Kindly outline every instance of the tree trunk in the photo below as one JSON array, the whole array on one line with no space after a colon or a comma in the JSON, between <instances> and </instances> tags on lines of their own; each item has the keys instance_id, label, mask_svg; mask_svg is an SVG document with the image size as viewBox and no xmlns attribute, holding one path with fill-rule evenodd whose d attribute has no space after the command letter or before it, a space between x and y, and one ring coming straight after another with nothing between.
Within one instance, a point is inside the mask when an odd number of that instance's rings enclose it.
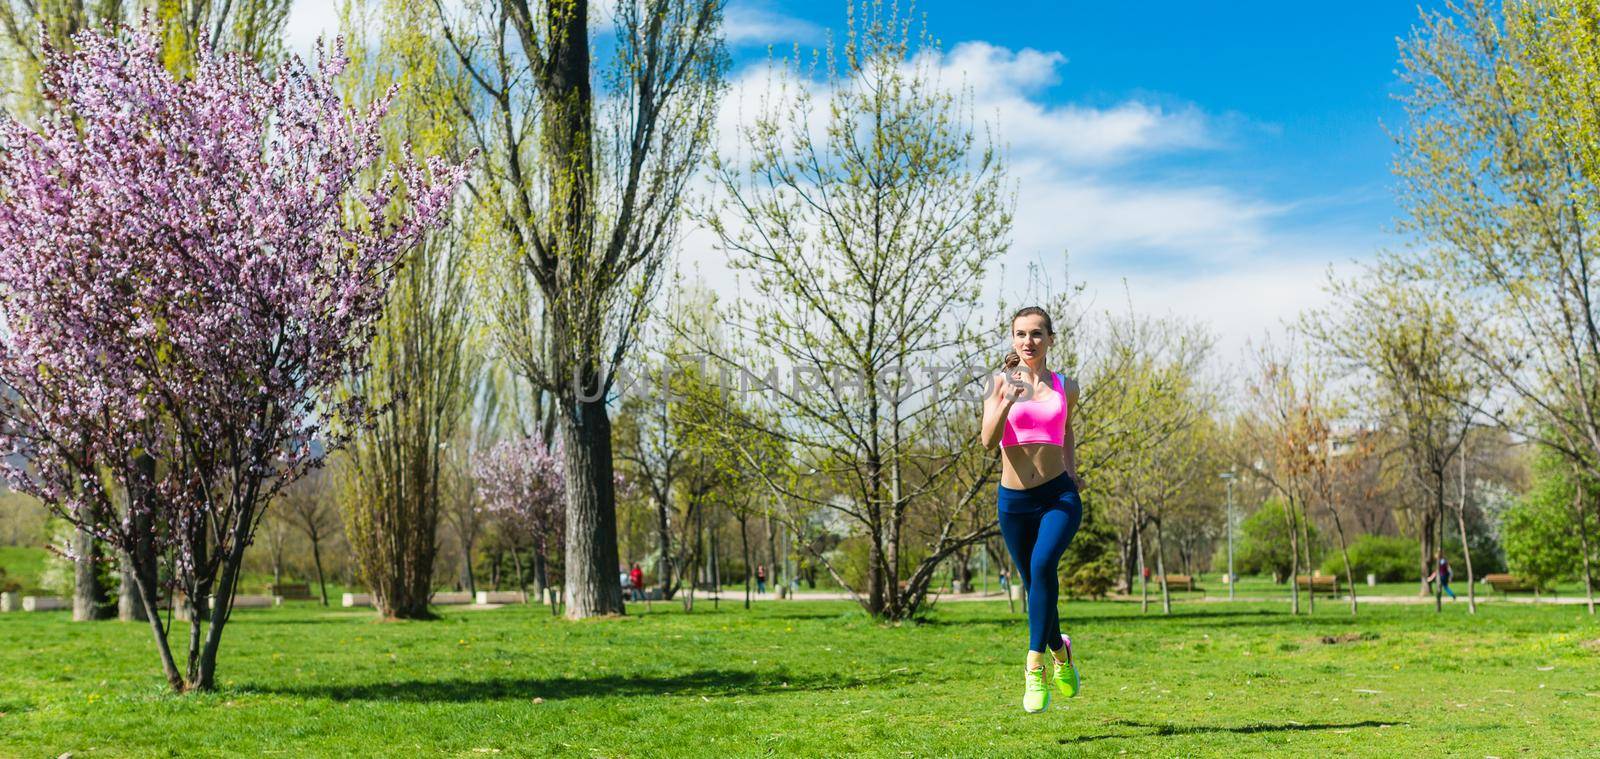
<instances>
[{"instance_id":1,"label":"tree trunk","mask_svg":"<svg viewBox=\"0 0 1600 759\"><path fill-rule=\"evenodd\" d=\"M670 492L656 499L657 505L657 525L659 556L657 567L658 579L663 600L670 600L672 596L673 567L671 557L671 539L669 519L670 501Z\"/></svg>"},{"instance_id":2,"label":"tree trunk","mask_svg":"<svg viewBox=\"0 0 1600 759\"><path fill-rule=\"evenodd\" d=\"M79 529L74 534L73 545L75 578L73 601L73 621L93 621L106 619L116 614L116 610L110 606L107 589L99 578L101 548L98 541L87 530Z\"/></svg>"},{"instance_id":3,"label":"tree trunk","mask_svg":"<svg viewBox=\"0 0 1600 759\"><path fill-rule=\"evenodd\" d=\"M580 619L625 612L616 573L618 555L610 423L603 398L591 401L577 400L576 414L563 414L562 430L567 477L566 555L563 589L568 619Z\"/></svg>"},{"instance_id":4,"label":"tree trunk","mask_svg":"<svg viewBox=\"0 0 1600 759\"><path fill-rule=\"evenodd\" d=\"M1300 519L1301 541L1308 577L1307 610L1308 614L1315 614L1315 599L1314 584L1309 580L1314 574L1311 550L1311 542L1309 532L1309 524L1310 520L1309 509L1302 500Z\"/></svg>"},{"instance_id":5,"label":"tree trunk","mask_svg":"<svg viewBox=\"0 0 1600 759\"><path fill-rule=\"evenodd\" d=\"M535 547L533 558L533 571L536 591L541 604L545 603L548 594L547 561L545 551Z\"/></svg>"},{"instance_id":6,"label":"tree trunk","mask_svg":"<svg viewBox=\"0 0 1600 759\"><path fill-rule=\"evenodd\" d=\"M155 493L149 485L154 479L156 466L153 457L139 454L133 462L138 476L128 486L128 515L137 540L132 553L123 553L119 556L121 568L121 585L119 594L118 615L122 621L148 621L148 612L138 586L137 574L140 570L139 562L145 561L149 577L157 577L153 547L151 542L150 515L153 505L149 501Z\"/></svg>"},{"instance_id":7,"label":"tree trunk","mask_svg":"<svg viewBox=\"0 0 1600 759\"><path fill-rule=\"evenodd\" d=\"M1474 573L1472 565L1464 514L1467 500L1466 481L1466 459L1465 450L1458 454L1460 458L1460 469L1459 496L1457 512L1459 528L1467 579L1467 589L1470 614L1476 614L1476 606L1474 582Z\"/></svg>"},{"instance_id":8,"label":"tree trunk","mask_svg":"<svg viewBox=\"0 0 1600 759\"><path fill-rule=\"evenodd\" d=\"M274 543L280 543L271 547L273 585L282 585L282 558L281 537L272 539Z\"/></svg>"},{"instance_id":9,"label":"tree trunk","mask_svg":"<svg viewBox=\"0 0 1600 759\"><path fill-rule=\"evenodd\" d=\"M120 554L119 559L119 568L120 580L117 610L119 620L127 622L132 621L146 621L144 604L139 594L132 564L132 559L126 554Z\"/></svg>"},{"instance_id":10,"label":"tree trunk","mask_svg":"<svg viewBox=\"0 0 1600 759\"><path fill-rule=\"evenodd\" d=\"M1330 511L1336 528L1336 532L1346 574L1352 618L1357 615L1357 603L1356 586L1354 581L1352 565L1348 554L1347 539L1342 527L1342 522L1338 510L1330 507Z\"/></svg>"},{"instance_id":11,"label":"tree trunk","mask_svg":"<svg viewBox=\"0 0 1600 759\"><path fill-rule=\"evenodd\" d=\"M151 626L154 640L169 685L175 693L184 691L185 683L173 656L167 634L161 620L158 595L158 580L155 569L156 564L153 550L143 550L141 555L135 555L133 563L135 585L144 608L145 618ZM141 548L148 549L148 542L141 541Z\"/></svg>"},{"instance_id":12,"label":"tree trunk","mask_svg":"<svg viewBox=\"0 0 1600 759\"><path fill-rule=\"evenodd\" d=\"M467 540L463 540L463 579L465 587L470 596L476 598L476 589L473 562L472 563L473 541Z\"/></svg>"},{"instance_id":13,"label":"tree trunk","mask_svg":"<svg viewBox=\"0 0 1600 759\"><path fill-rule=\"evenodd\" d=\"M193 690L210 691L215 689L215 670L221 635L230 615L244 553L249 543L249 531L255 520L250 510L243 510L236 518L228 554L223 557L220 583L217 588L215 603L211 604L211 618L206 630L204 646L200 654L198 670L188 686ZM199 617L191 621L192 628L199 628Z\"/></svg>"},{"instance_id":14,"label":"tree trunk","mask_svg":"<svg viewBox=\"0 0 1600 759\"><path fill-rule=\"evenodd\" d=\"M618 554L610 422L607 414L596 325L583 316L593 304L572 301L597 295L580 286L596 275L586 270L592 246L595 174L587 0L554 0L543 5L544 19L523 18L525 50L533 64L535 85L539 88L543 140L541 146L548 169L545 199L549 208L542 244L551 252L551 262L543 274L545 312L550 338L545 341L546 359L558 387L548 388L562 407L558 414L567 475L565 553L563 585L567 617L573 620L626 612L617 578ZM543 26L543 46L535 45L534 29Z\"/></svg>"},{"instance_id":15,"label":"tree trunk","mask_svg":"<svg viewBox=\"0 0 1600 759\"><path fill-rule=\"evenodd\" d=\"M765 515L766 534L768 553L768 565L770 578L775 585L778 580L778 559L776 551L776 532L773 528L771 511Z\"/></svg>"},{"instance_id":16,"label":"tree trunk","mask_svg":"<svg viewBox=\"0 0 1600 759\"><path fill-rule=\"evenodd\" d=\"M1163 614L1171 615L1171 601L1164 566L1164 542L1162 524L1160 520L1154 521L1156 541L1156 571L1160 577L1160 587L1162 600Z\"/></svg>"},{"instance_id":17,"label":"tree trunk","mask_svg":"<svg viewBox=\"0 0 1600 759\"><path fill-rule=\"evenodd\" d=\"M1438 476L1433 480L1438 487L1434 489L1434 514L1438 514L1438 545L1435 549L1439 556L1445 556L1445 472L1438 472ZM1434 576L1434 613L1445 613L1445 579L1440 576ZM1435 559L1434 566L1434 572L1438 572L1438 563Z\"/></svg>"},{"instance_id":18,"label":"tree trunk","mask_svg":"<svg viewBox=\"0 0 1600 759\"><path fill-rule=\"evenodd\" d=\"M874 617L881 617L885 611L886 593L884 587L882 541L882 535L875 525L869 531L868 537L870 541L867 567L868 587L868 605L867 612Z\"/></svg>"},{"instance_id":19,"label":"tree trunk","mask_svg":"<svg viewBox=\"0 0 1600 759\"><path fill-rule=\"evenodd\" d=\"M714 519L713 526L708 530L710 549L710 560L708 581L712 588L713 610L719 609L721 583L720 564L720 556L718 550L718 537Z\"/></svg>"},{"instance_id":20,"label":"tree trunk","mask_svg":"<svg viewBox=\"0 0 1600 759\"><path fill-rule=\"evenodd\" d=\"M1141 601L1141 613L1147 613L1149 603L1147 565L1143 542L1142 529L1136 526L1134 536L1139 570ZM1136 510L1136 525L1142 521L1142 515Z\"/></svg>"},{"instance_id":21,"label":"tree trunk","mask_svg":"<svg viewBox=\"0 0 1600 759\"><path fill-rule=\"evenodd\" d=\"M740 531L742 553L744 565L744 609L749 610L751 599L751 556L748 538L748 515L742 515L738 517Z\"/></svg>"},{"instance_id":22,"label":"tree trunk","mask_svg":"<svg viewBox=\"0 0 1600 759\"><path fill-rule=\"evenodd\" d=\"M523 595L524 599L526 595L526 586L525 575L522 567L520 553L520 546L513 544L510 552L512 559L513 567L515 574L515 583L517 591Z\"/></svg>"},{"instance_id":23,"label":"tree trunk","mask_svg":"<svg viewBox=\"0 0 1600 759\"><path fill-rule=\"evenodd\" d=\"M314 535L311 538L315 570L321 598L321 604L325 607L329 606L329 601L324 572L320 557L320 548L318 536Z\"/></svg>"},{"instance_id":24,"label":"tree trunk","mask_svg":"<svg viewBox=\"0 0 1600 759\"><path fill-rule=\"evenodd\" d=\"M1583 557L1583 563L1587 609L1590 615L1595 615L1594 585L1592 572L1588 522L1582 482L1575 474L1574 478L1575 498L1579 523L1578 533L1580 540L1580 546Z\"/></svg>"},{"instance_id":25,"label":"tree trunk","mask_svg":"<svg viewBox=\"0 0 1600 759\"><path fill-rule=\"evenodd\" d=\"M702 537L703 519L704 508L698 501L699 496L695 496L695 501L691 508L693 512L692 522L693 526L692 554L689 560L685 565L685 574L688 586L684 601L685 612L692 612L695 597L695 593L703 575L704 551L704 545Z\"/></svg>"},{"instance_id":26,"label":"tree trunk","mask_svg":"<svg viewBox=\"0 0 1600 759\"><path fill-rule=\"evenodd\" d=\"M1421 570L1419 584L1419 596L1427 595L1430 590L1427 578L1431 573L1430 566L1433 554L1432 545L1434 526L1433 514L1428 514L1423 517L1423 522L1419 537L1420 566Z\"/></svg>"},{"instance_id":27,"label":"tree trunk","mask_svg":"<svg viewBox=\"0 0 1600 759\"><path fill-rule=\"evenodd\" d=\"M1299 553L1299 540L1298 521L1293 499L1286 499L1284 509L1286 524L1290 541L1291 566L1288 579L1291 590L1291 613L1297 616L1300 612L1300 599L1298 591Z\"/></svg>"}]
</instances>

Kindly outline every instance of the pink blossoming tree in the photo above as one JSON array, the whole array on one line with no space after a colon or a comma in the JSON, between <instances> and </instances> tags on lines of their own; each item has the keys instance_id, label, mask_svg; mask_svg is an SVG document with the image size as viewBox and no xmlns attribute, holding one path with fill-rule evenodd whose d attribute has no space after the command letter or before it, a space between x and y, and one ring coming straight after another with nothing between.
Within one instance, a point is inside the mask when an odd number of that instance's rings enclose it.
<instances>
[{"instance_id":1,"label":"pink blossoming tree","mask_svg":"<svg viewBox=\"0 0 1600 759\"><path fill-rule=\"evenodd\" d=\"M482 501L481 509L511 539L513 546L526 541L534 550L535 562L534 571L541 593L547 583L545 564L552 551L562 547L565 522L565 478L559 449L548 449L538 438L531 437L518 440L503 440L477 457L474 468ZM517 569L519 584L521 579L520 558Z\"/></svg>"},{"instance_id":2,"label":"pink blossoming tree","mask_svg":"<svg viewBox=\"0 0 1600 759\"><path fill-rule=\"evenodd\" d=\"M355 114L338 97L334 81L345 62L341 45L312 68L294 58L268 73L245 57L201 51L189 78L176 78L162 66L159 38L149 27L105 35L89 30L74 37L75 53L48 50L41 82L42 96L59 105L34 128L0 116L0 452L12 486L41 498L59 514L129 554L167 678L176 690L213 689L217 654L245 551L270 498L343 443L368 415L358 400L335 395L339 379L363 369L366 347L398 257L428 229L442 224L463 170L432 159L426 169L408 161L365 190L360 178L381 156L378 127L388 100ZM191 612L185 668L180 671L158 610L161 590L183 592Z\"/></svg>"}]
</instances>

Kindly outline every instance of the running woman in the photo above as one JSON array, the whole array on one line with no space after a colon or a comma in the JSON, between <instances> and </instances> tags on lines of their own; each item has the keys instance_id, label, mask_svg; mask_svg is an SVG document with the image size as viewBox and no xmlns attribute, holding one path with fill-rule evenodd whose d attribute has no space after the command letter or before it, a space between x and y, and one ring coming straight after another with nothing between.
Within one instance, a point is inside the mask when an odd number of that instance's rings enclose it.
<instances>
[{"instance_id":1,"label":"running woman","mask_svg":"<svg viewBox=\"0 0 1600 759\"><path fill-rule=\"evenodd\" d=\"M1002 448L1002 471L998 491L998 517L1001 531L1027 596L1029 647L1026 659L1023 710L1032 713L1046 709L1051 695L1044 681L1046 658L1052 665L1051 677L1064 697L1076 696L1080 679L1072 656L1070 639L1060 631L1057 606L1059 561L1081 523L1082 512L1071 418L1080 391L1076 383L1046 369L1046 354L1055 341L1051 319L1042 308L1029 307L1018 310L1011 321L1012 351L1006 357L1003 371L995 376L984 406L982 440L987 449Z\"/></svg>"}]
</instances>

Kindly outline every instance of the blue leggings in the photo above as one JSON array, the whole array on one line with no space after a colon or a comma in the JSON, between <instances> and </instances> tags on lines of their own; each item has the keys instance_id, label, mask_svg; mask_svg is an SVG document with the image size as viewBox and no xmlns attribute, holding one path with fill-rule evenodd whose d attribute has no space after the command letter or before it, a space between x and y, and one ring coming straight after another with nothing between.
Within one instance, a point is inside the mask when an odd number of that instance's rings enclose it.
<instances>
[{"instance_id":1,"label":"blue leggings","mask_svg":"<svg viewBox=\"0 0 1600 759\"><path fill-rule=\"evenodd\" d=\"M1018 570L1022 586L1026 588L1030 639L1029 650L1043 653L1047 648L1058 649L1062 646L1057 604L1059 590L1058 563L1082 522L1082 505L1074 483L1065 473L1051 481L1025 491L999 486L999 524L1009 552Z\"/></svg>"}]
</instances>

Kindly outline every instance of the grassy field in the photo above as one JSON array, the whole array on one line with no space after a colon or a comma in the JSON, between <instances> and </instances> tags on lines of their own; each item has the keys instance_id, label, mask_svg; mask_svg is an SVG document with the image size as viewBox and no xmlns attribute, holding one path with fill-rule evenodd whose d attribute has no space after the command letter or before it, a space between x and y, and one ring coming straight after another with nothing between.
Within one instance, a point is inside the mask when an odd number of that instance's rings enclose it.
<instances>
[{"instance_id":1,"label":"grassy field","mask_svg":"<svg viewBox=\"0 0 1600 759\"><path fill-rule=\"evenodd\" d=\"M1142 615L1128 603L1067 603L1063 610L1083 667L1084 692L1075 700L1055 699L1046 714L1026 715L1019 709L1024 622L999 602L943 603L923 623L885 626L872 622L846 602L764 602L747 612L732 604L687 615L664 603L623 618L576 623L554 620L538 608L445 609L440 622L376 623L369 613L305 606L237 612L224 643L220 693L180 697L165 693L146 627L118 623L72 624L63 613L0 614L0 755L13 756L439 755L700 756L745 755L1235 755L1260 752L1305 756L1349 755L1600 756L1600 625L1576 607L1487 604L1475 619L1459 604L1440 616L1423 607L1370 607L1356 623L1329 604L1313 618L1291 618L1280 604L1185 604L1174 616Z\"/></svg>"}]
</instances>

